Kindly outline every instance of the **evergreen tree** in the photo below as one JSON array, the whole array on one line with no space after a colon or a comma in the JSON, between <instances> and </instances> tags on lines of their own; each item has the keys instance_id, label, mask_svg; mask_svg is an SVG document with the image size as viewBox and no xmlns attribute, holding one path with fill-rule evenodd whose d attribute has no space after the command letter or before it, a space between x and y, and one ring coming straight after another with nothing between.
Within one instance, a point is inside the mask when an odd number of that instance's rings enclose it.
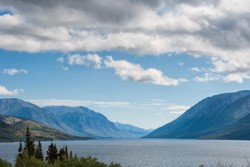
<instances>
[{"instance_id":1,"label":"evergreen tree","mask_svg":"<svg viewBox=\"0 0 250 167\"><path fill-rule=\"evenodd\" d=\"M35 158L43 161L44 160L43 155L41 142L39 141L37 146L36 149Z\"/></svg>"},{"instance_id":2,"label":"evergreen tree","mask_svg":"<svg viewBox=\"0 0 250 167\"><path fill-rule=\"evenodd\" d=\"M21 139L20 141L18 151L18 158L19 156L22 160L22 153L23 149Z\"/></svg>"},{"instance_id":3,"label":"evergreen tree","mask_svg":"<svg viewBox=\"0 0 250 167\"><path fill-rule=\"evenodd\" d=\"M73 157L72 151L70 151L70 159L74 158Z\"/></svg>"},{"instance_id":4,"label":"evergreen tree","mask_svg":"<svg viewBox=\"0 0 250 167\"><path fill-rule=\"evenodd\" d=\"M51 143L48 148L46 160L47 160L49 164L54 164L58 157L58 153L56 145L55 145L52 143Z\"/></svg>"},{"instance_id":5,"label":"evergreen tree","mask_svg":"<svg viewBox=\"0 0 250 167\"><path fill-rule=\"evenodd\" d=\"M56 161L58 158L58 151L55 143L54 146L53 150L54 152L54 157Z\"/></svg>"},{"instance_id":6,"label":"evergreen tree","mask_svg":"<svg viewBox=\"0 0 250 167\"><path fill-rule=\"evenodd\" d=\"M31 134L28 125L26 129L26 133L25 148L24 148L27 152L29 157L36 155L35 154L35 146L34 142L31 138Z\"/></svg>"},{"instance_id":7,"label":"evergreen tree","mask_svg":"<svg viewBox=\"0 0 250 167\"><path fill-rule=\"evenodd\" d=\"M65 156L67 160L68 158L68 148L66 144L65 151Z\"/></svg>"},{"instance_id":8,"label":"evergreen tree","mask_svg":"<svg viewBox=\"0 0 250 167\"><path fill-rule=\"evenodd\" d=\"M21 139L20 141L18 151L20 153L21 153L23 149Z\"/></svg>"},{"instance_id":9,"label":"evergreen tree","mask_svg":"<svg viewBox=\"0 0 250 167\"><path fill-rule=\"evenodd\" d=\"M63 149L62 147L59 152L59 160L62 161L66 158L65 151L64 147Z\"/></svg>"}]
</instances>

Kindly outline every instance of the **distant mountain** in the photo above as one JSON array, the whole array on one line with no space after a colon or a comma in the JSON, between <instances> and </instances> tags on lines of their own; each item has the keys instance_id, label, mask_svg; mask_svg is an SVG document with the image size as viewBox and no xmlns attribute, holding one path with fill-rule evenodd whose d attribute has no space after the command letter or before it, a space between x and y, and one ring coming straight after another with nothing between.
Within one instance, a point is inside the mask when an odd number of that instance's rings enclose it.
<instances>
[{"instance_id":1,"label":"distant mountain","mask_svg":"<svg viewBox=\"0 0 250 167\"><path fill-rule=\"evenodd\" d=\"M122 123L121 126L116 126L118 125L114 123L109 120L103 115L87 108L85 107L78 107L56 106L51 106L49 107L45 107L46 110L48 110L55 115L58 119L69 127L80 133L84 134L86 136L92 136L106 138L136 138L141 137L147 134L143 130L138 128L134 127L134 131L132 130L130 131L120 127L122 127ZM134 126L130 125L130 129Z\"/></svg>"},{"instance_id":2,"label":"distant mountain","mask_svg":"<svg viewBox=\"0 0 250 167\"><path fill-rule=\"evenodd\" d=\"M127 133L128 136L135 137L139 138L147 135L151 132L154 130L149 129L151 130L148 130L140 128L137 127L129 124L124 124L116 122L115 121L115 125L117 128L125 133Z\"/></svg>"},{"instance_id":3,"label":"distant mountain","mask_svg":"<svg viewBox=\"0 0 250 167\"><path fill-rule=\"evenodd\" d=\"M31 103L20 100L20 99L11 98L9 99L0 99L0 115L4 115L22 118L30 120L39 122L45 125L71 135L77 136L88 137L114 138L137 138L146 135L146 133L142 133L142 131L138 129L133 131L126 129L121 126L117 127L114 123L109 120L103 115L99 113L89 109L85 107L78 107L56 106L46 107L42 108L35 105Z\"/></svg>"},{"instance_id":4,"label":"distant mountain","mask_svg":"<svg viewBox=\"0 0 250 167\"><path fill-rule=\"evenodd\" d=\"M79 140L86 139L88 138L70 136L70 135L48 127L40 123L33 121L25 119L17 118L16 117L0 115L0 142L20 141L18 140L22 139L24 142L26 127L29 126L32 136L35 140L72 140L77 139Z\"/></svg>"},{"instance_id":5,"label":"distant mountain","mask_svg":"<svg viewBox=\"0 0 250 167\"><path fill-rule=\"evenodd\" d=\"M85 107L77 107L57 106L54 106L50 107L46 107L46 109L53 113L59 120L63 122L69 127L73 129L78 132L82 133L88 136L104 137L108 137L117 138L125 137L123 133L116 127L114 123L110 121L103 115L87 108Z\"/></svg>"},{"instance_id":6,"label":"distant mountain","mask_svg":"<svg viewBox=\"0 0 250 167\"><path fill-rule=\"evenodd\" d=\"M49 111L43 108L41 108L31 103L14 98L9 98L11 99L0 99L0 113L1 115L5 115L17 117L31 120L39 122L44 124L48 126L64 132L66 132L73 135L81 135L79 134L78 134L68 127L62 122L61 122Z\"/></svg>"},{"instance_id":7,"label":"distant mountain","mask_svg":"<svg viewBox=\"0 0 250 167\"><path fill-rule=\"evenodd\" d=\"M222 94L207 98L203 100L189 109L185 113L175 120L157 129L145 137L150 138L212 138L235 139L250 139L250 129L247 127L250 127L250 91L241 91L239 92Z\"/></svg>"}]
</instances>

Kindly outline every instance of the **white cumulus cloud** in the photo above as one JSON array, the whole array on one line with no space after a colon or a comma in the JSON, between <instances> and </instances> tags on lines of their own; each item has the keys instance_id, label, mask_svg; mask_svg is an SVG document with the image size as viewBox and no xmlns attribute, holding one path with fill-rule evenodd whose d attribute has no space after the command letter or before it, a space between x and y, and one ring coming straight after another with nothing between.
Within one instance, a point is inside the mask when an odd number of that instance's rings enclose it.
<instances>
[{"instance_id":1,"label":"white cumulus cloud","mask_svg":"<svg viewBox=\"0 0 250 167\"><path fill-rule=\"evenodd\" d=\"M20 92L24 92L22 91L24 90L20 89L9 90L3 86L0 85L0 95L7 95L11 96L12 95L16 95Z\"/></svg>"},{"instance_id":2,"label":"white cumulus cloud","mask_svg":"<svg viewBox=\"0 0 250 167\"><path fill-rule=\"evenodd\" d=\"M227 75L225 78L224 76L224 81L227 83L231 82L242 83L243 83L244 78L245 79L249 79L250 77L250 75L249 75L242 73L234 73Z\"/></svg>"},{"instance_id":3,"label":"white cumulus cloud","mask_svg":"<svg viewBox=\"0 0 250 167\"><path fill-rule=\"evenodd\" d=\"M113 58L109 56L107 56L104 61L104 63L106 67L115 69L115 74L119 76L121 79L126 80L130 80L138 82L149 83L158 85L169 86L175 86L179 84L180 82L184 82L188 80L186 80L181 78L179 79L173 79L169 77L165 76L164 76L163 72L154 68L150 68L146 69L142 68L139 64L134 64L125 60L113 60Z\"/></svg>"},{"instance_id":4,"label":"white cumulus cloud","mask_svg":"<svg viewBox=\"0 0 250 167\"><path fill-rule=\"evenodd\" d=\"M73 54L68 56L67 63L71 65L78 65L93 66L95 68L100 69L102 64L102 59L99 55L95 54L82 55L78 54Z\"/></svg>"}]
</instances>

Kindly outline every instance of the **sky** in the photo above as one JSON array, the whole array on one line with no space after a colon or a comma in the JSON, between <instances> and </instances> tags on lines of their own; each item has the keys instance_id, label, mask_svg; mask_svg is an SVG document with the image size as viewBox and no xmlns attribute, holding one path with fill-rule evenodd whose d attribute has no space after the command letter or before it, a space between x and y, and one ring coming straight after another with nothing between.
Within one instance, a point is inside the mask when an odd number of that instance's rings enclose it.
<instances>
[{"instance_id":1,"label":"sky","mask_svg":"<svg viewBox=\"0 0 250 167\"><path fill-rule=\"evenodd\" d=\"M144 128L150 129L159 127L175 119L192 106L204 98L217 94L249 89L250 80L250 0L209 0L205 1L195 0L186 1L182 0L125 0L121 1L113 0L71 0L45 0L41 1L27 0L0 0L0 98L17 98L34 103L42 107L51 105L85 106L105 115L110 121L132 124Z\"/></svg>"}]
</instances>

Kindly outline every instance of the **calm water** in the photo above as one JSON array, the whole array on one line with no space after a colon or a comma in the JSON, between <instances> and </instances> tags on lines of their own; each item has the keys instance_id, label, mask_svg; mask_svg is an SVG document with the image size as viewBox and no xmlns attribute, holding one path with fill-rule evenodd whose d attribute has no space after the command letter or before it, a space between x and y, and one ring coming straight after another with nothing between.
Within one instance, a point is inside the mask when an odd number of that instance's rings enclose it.
<instances>
[{"instance_id":1,"label":"calm water","mask_svg":"<svg viewBox=\"0 0 250 167\"><path fill-rule=\"evenodd\" d=\"M216 166L217 163L220 162L226 165L247 166L247 162L246 158L250 160L250 141L233 141L211 140L178 140L156 139L135 139L131 140L99 140L77 141L55 141L58 148L68 144L68 149L80 156L86 156L90 155L97 158L102 161L108 163L112 161L121 163L125 167L129 166L132 167L161 167L172 166L176 167L183 166L188 166L192 167L204 164L207 166ZM0 157L6 159L11 162L14 162L15 157L19 143L0 143ZM52 142L42 142L45 155L48 145Z\"/></svg>"}]
</instances>

